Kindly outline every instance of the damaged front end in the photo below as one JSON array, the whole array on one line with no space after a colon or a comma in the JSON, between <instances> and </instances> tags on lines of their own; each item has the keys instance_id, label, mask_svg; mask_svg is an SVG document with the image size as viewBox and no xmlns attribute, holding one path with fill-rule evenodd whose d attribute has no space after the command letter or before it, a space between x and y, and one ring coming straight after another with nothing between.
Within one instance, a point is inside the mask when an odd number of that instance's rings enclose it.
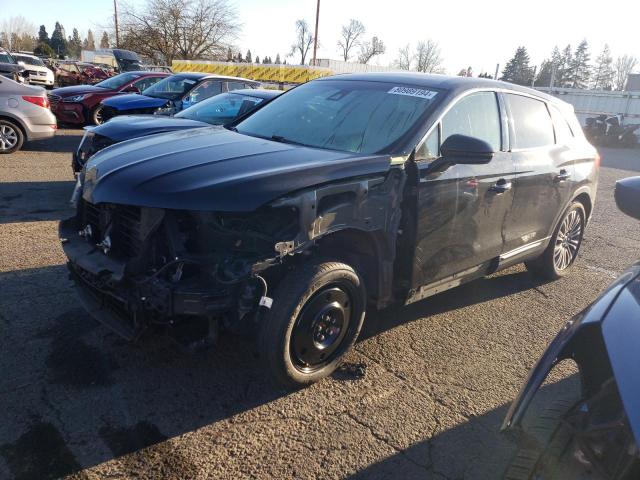
<instances>
[{"instance_id":1,"label":"damaged front end","mask_svg":"<svg viewBox=\"0 0 640 480\"><path fill-rule=\"evenodd\" d=\"M393 169L385 176L342 182L304 190L278 199L249 213L225 213L130 206L111 203L92 203L77 193L77 215L61 222L59 233L71 273L78 286L83 304L94 317L127 339L135 340L147 329L155 325L171 327L172 331L191 328L210 336L220 327L243 331L250 327L261 305L269 305L266 289L276 285L287 267L293 268L297 259L305 256L330 234L342 231L356 231L370 235L383 255L382 266L372 265L362 267L383 271L382 286L371 289L389 298L391 290L396 231L400 220L400 202L405 173L400 169ZM349 245L332 245L341 251L349 251ZM372 254L372 263L379 257Z\"/></svg>"},{"instance_id":2,"label":"damaged front end","mask_svg":"<svg viewBox=\"0 0 640 480\"><path fill-rule=\"evenodd\" d=\"M205 212L190 212L109 204L95 205L81 199L76 216L60 223L60 235L72 275L80 287L83 303L93 315L125 338L134 340L150 325L171 325L192 317L223 318L228 322L236 322L253 310L264 290L264 282L257 278L261 271L276 263L278 255L274 248L280 239L296 237L297 215L291 208L265 210L246 215L228 215Z\"/></svg>"}]
</instances>

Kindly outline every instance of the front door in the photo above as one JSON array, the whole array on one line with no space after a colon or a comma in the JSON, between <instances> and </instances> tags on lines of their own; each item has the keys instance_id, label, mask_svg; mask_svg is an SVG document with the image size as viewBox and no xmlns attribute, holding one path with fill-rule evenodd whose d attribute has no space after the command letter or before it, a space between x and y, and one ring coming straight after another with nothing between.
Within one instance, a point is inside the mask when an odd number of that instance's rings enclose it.
<instances>
[{"instance_id":1,"label":"front door","mask_svg":"<svg viewBox=\"0 0 640 480\"><path fill-rule=\"evenodd\" d=\"M465 96L454 104L444 116L437 128L417 150L415 158L417 170L417 214L415 247L411 287L415 288L449 278L470 275L499 257L503 250L504 240L504 222L513 200L512 182L514 178L514 169L510 155L504 147L506 137L503 133L505 121L495 92L476 92ZM473 165L453 165L443 170L433 169L434 162L441 143L452 134L461 134L482 139L494 147L495 154L489 163Z\"/></svg>"}]
</instances>

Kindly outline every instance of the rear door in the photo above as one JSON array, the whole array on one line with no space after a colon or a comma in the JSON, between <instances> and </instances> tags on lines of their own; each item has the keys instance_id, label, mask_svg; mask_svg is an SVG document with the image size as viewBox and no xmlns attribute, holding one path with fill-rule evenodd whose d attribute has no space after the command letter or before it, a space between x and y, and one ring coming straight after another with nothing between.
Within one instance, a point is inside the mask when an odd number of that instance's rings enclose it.
<instances>
[{"instance_id":1,"label":"rear door","mask_svg":"<svg viewBox=\"0 0 640 480\"><path fill-rule=\"evenodd\" d=\"M506 223L505 256L512 252L525 253L527 249L535 249L545 242L552 233L556 221L570 199L574 164L570 146L567 141L566 122L558 117L556 129L552 120L553 107L539 99L521 94L503 93L510 119L511 154L516 168L516 177L514 183L514 202Z\"/></svg>"},{"instance_id":2,"label":"rear door","mask_svg":"<svg viewBox=\"0 0 640 480\"><path fill-rule=\"evenodd\" d=\"M514 177L514 168L509 154L506 150L506 122L496 93L491 91L470 93L457 101L442 118L438 126L417 149L415 158L418 172L416 241L411 285L415 288L457 275L466 276L480 271L479 266L499 257L503 250L503 230L504 220L512 204L513 194L511 183ZM473 165L453 165L443 170L434 170L432 164L439 154L439 147L449 135L460 134L483 139L493 146L495 154L489 163Z\"/></svg>"}]
</instances>

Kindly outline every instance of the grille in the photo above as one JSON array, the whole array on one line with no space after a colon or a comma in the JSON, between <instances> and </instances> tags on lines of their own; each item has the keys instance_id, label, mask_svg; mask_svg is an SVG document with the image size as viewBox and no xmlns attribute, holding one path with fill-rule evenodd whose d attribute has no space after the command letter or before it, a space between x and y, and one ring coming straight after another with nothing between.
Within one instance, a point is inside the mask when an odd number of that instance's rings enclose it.
<instances>
[{"instance_id":1,"label":"grille","mask_svg":"<svg viewBox=\"0 0 640 480\"><path fill-rule=\"evenodd\" d=\"M52 109L56 108L61 99L61 98L59 95L49 94L47 96L50 103Z\"/></svg>"},{"instance_id":2,"label":"grille","mask_svg":"<svg viewBox=\"0 0 640 480\"><path fill-rule=\"evenodd\" d=\"M33 70L26 70L25 73L31 76L31 75L33 76L37 76L38 74L38 72Z\"/></svg>"},{"instance_id":3,"label":"grille","mask_svg":"<svg viewBox=\"0 0 640 480\"><path fill-rule=\"evenodd\" d=\"M111 252L126 258L136 257L141 253L143 242L141 224L141 209L138 207L108 204L100 204L96 205L83 201L84 223L91 225L92 235L92 240L97 243L102 242L107 231L111 240Z\"/></svg>"},{"instance_id":4,"label":"grille","mask_svg":"<svg viewBox=\"0 0 640 480\"><path fill-rule=\"evenodd\" d=\"M39 70L38 75L42 77L46 77L47 75L47 73L42 71L40 71Z\"/></svg>"}]
</instances>

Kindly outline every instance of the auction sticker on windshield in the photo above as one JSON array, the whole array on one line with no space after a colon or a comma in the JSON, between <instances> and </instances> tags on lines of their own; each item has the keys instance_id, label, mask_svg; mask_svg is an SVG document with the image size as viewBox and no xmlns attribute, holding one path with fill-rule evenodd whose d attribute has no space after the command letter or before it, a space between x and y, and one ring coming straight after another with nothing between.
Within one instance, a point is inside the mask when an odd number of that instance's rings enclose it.
<instances>
[{"instance_id":1,"label":"auction sticker on windshield","mask_svg":"<svg viewBox=\"0 0 640 480\"><path fill-rule=\"evenodd\" d=\"M427 99L429 100L433 98L437 95L437 92L421 89L406 87L397 86L390 89L387 93L401 95L412 96Z\"/></svg>"}]
</instances>

